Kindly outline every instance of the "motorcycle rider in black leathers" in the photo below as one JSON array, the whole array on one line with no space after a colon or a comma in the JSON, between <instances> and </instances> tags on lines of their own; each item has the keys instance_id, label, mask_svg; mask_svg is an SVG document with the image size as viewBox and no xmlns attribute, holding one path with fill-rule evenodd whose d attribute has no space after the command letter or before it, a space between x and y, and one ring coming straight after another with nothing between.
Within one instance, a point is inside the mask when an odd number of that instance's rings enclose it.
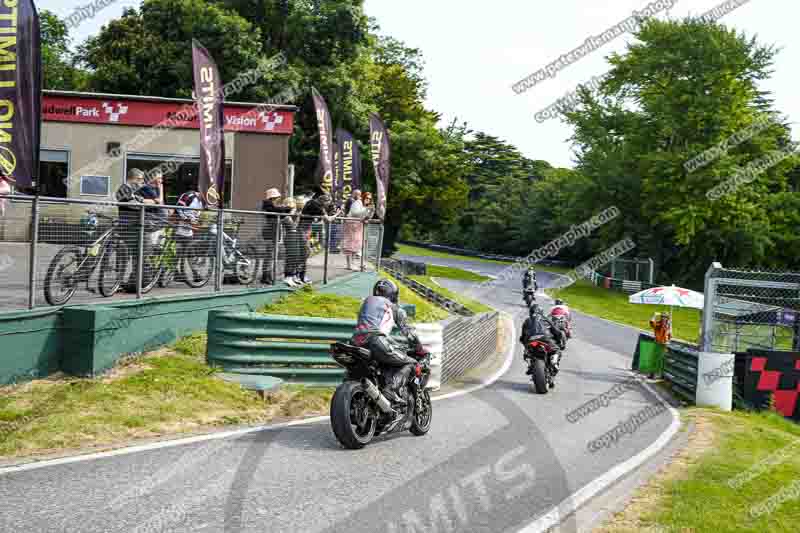
<instances>
[{"instance_id":1,"label":"motorcycle rider in black leathers","mask_svg":"<svg viewBox=\"0 0 800 533\"><path fill-rule=\"evenodd\" d=\"M559 345L563 339L564 333L549 320L543 313L538 305L534 303L529 309L529 316L525 321L523 325L519 341L526 349L530 338L537 336L544 336L540 341L547 343L557 355L553 361L553 365L556 375L558 372L562 354ZM530 368L527 373L530 374Z\"/></svg>"},{"instance_id":2,"label":"motorcycle rider in black leathers","mask_svg":"<svg viewBox=\"0 0 800 533\"><path fill-rule=\"evenodd\" d=\"M523 286L523 290L524 290L532 286L534 290L538 290L538 286L535 269L531 266L524 274L522 282Z\"/></svg>"},{"instance_id":3,"label":"motorcycle rider in black leathers","mask_svg":"<svg viewBox=\"0 0 800 533\"><path fill-rule=\"evenodd\" d=\"M399 290L393 282L381 278L373 288L373 296L367 297L363 302L360 309L356 329L350 343L369 349L373 357L384 369L386 381L382 394L392 403L406 403L404 395L397 395L402 391L407 379L418 361L406 354L409 346L415 349L417 355L422 357L426 353L414 330L408 323L406 313L398 304ZM390 336L394 326L400 329L409 345L405 347Z\"/></svg>"}]
</instances>

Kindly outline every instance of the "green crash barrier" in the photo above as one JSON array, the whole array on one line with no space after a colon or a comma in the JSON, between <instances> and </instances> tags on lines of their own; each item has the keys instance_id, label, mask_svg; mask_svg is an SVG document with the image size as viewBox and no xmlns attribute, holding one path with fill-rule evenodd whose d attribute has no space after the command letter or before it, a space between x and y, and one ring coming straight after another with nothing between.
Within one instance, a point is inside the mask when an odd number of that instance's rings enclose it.
<instances>
[{"instance_id":1,"label":"green crash barrier","mask_svg":"<svg viewBox=\"0 0 800 533\"><path fill-rule=\"evenodd\" d=\"M311 386L329 386L341 383L345 370L337 365L328 353L332 342L345 342L351 339L357 320L305 317L212 311L208 314L207 361L210 366L219 367L231 374L272 376L289 383L296 383ZM412 305L402 305L412 317L416 308Z\"/></svg>"},{"instance_id":2,"label":"green crash barrier","mask_svg":"<svg viewBox=\"0 0 800 533\"><path fill-rule=\"evenodd\" d=\"M208 317L207 363L211 366L221 367L225 372L236 374L263 375L279 378L287 382L315 386L326 386L340 383L344 374L344 369L335 364L329 353L331 342L346 341L351 337L356 324L355 320L317 318L211 311Z\"/></svg>"}]
</instances>

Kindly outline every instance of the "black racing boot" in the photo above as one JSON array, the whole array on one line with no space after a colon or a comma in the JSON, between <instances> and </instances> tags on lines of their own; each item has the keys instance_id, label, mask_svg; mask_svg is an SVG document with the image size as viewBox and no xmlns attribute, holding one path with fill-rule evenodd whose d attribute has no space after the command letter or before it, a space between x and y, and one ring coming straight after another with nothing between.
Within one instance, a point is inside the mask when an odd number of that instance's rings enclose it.
<instances>
[{"instance_id":1,"label":"black racing boot","mask_svg":"<svg viewBox=\"0 0 800 533\"><path fill-rule=\"evenodd\" d=\"M392 404L399 404L406 405L406 401L396 394L396 393L390 386L386 386L382 391L383 396Z\"/></svg>"}]
</instances>

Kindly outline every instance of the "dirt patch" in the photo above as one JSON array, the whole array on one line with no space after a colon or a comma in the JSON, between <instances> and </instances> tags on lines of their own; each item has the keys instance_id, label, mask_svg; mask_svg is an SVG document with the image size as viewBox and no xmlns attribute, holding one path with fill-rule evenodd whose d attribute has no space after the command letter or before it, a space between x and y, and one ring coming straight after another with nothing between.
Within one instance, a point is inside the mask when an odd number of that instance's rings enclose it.
<instances>
[{"instance_id":1,"label":"dirt patch","mask_svg":"<svg viewBox=\"0 0 800 533\"><path fill-rule=\"evenodd\" d=\"M666 529L642 523L639 517L647 515L658 508L665 495L665 488L670 482L687 478L687 473L691 467L698 463L704 454L714 449L717 436L713 422L714 413L701 411L683 413L687 420L694 422L694 431L689 435L687 445L673 455L667 465L663 467L643 486L638 489L623 511L616 514L609 522L594 530L597 533L622 533L645 532L659 533L668 531Z\"/></svg>"}]
</instances>

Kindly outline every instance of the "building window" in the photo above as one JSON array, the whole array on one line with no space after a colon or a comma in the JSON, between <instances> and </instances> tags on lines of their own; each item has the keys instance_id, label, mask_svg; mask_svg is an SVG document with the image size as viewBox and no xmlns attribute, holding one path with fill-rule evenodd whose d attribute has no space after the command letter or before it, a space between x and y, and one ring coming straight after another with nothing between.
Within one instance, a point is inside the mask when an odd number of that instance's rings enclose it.
<instances>
[{"instance_id":1,"label":"building window","mask_svg":"<svg viewBox=\"0 0 800 533\"><path fill-rule=\"evenodd\" d=\"M137 168L146 173L160 166L164 175L164 200L166 204L174 205L182 193L192 190L197 190L197 184L200 162L199 158L175 156L134 154L129 154L126 160L126 172L133 168ZM224 203L223 207L230 208L231 194L232 160L226 160L225 169Z\"/></svg>"},{"instance_id":2,"label":"building window","mask_svg":"<svg viewBox=\"0 0 800 533\"><path fill-rule=\"evenodd\" d=\"M65 150L56 150L42 149L40 152L40 194L43 196L64 198L67 197L67 187L65 183L65 179L69 174L69 152Z\"/></svg>"},{"instance_id":3,"label":"building window","mask_svg":"<svg viewBox=\"0 0 800 533\"><path fill-rule=\"evenodd\" d=\"M80 181L80 195L87 195L108 197L110 192L110 176L81 176Z\"/></svg>"}]
</instances>

